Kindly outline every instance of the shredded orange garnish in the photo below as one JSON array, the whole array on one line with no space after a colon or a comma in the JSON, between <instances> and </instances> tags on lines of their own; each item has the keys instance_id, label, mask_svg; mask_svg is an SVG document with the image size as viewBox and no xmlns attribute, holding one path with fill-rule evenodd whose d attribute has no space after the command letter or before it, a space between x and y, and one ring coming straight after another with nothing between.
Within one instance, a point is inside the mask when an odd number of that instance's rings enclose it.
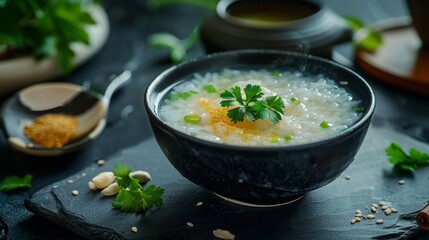
<instances>
[{"instance_id":1,"label":"shredded orange garnish","mask_svg":"<svg viewBox=\"0 0 429 240\"><path fill-rule=\"evenodd\" d=\"M232 108L227 108L215 105L218 103L206 98L200 98L200 103L204 109L206 113L210 116L210 125L215 136L222 137L225 139L232 134L239 136L241 136L244 141L249 141L253 137L261 135L261 131L257 129L257 123L245 120L242 122L233 123L227 115L227 111Z\"/></svg>"}]
</instances>

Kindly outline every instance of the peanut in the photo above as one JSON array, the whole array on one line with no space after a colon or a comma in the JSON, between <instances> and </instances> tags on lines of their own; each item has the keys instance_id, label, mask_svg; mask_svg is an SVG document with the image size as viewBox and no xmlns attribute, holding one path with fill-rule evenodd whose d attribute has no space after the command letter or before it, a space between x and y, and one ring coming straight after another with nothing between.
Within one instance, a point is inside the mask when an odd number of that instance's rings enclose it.
<instances>
[{"instance_id":1,"label":"peanut","mask_svg":"<svg viewBox=\"0 0 429 240\"><path fill-rule=\"evenodd\" d=\"M110 185L111 183L115 181L116 177L114 176L113 172L102 172L93 178L92 181L97 188L99 189L103 189Z\"/></svg>"}]
</instances>

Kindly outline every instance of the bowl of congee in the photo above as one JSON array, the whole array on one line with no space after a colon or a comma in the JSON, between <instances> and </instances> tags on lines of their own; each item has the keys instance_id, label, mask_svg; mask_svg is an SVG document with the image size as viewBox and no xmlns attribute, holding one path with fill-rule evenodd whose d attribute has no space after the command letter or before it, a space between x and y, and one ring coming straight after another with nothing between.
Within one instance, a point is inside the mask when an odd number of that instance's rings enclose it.
<instances>
[{"instance_id":1,"label":"bowl of congee","mask_svg":"<svg viewBox=\"0 0 429 240\"><path fill-rule=\"evenodd\" d=\"M169 68L154 79L146 90L144 100L145 106L154 135L161 149L169 161L185 178L225 199L244 204L259 206L279 205L297 200L310 191L321 187L336 179L351 163L359 149L368 129L375 107L374 94L367 82L357 74L343 66L329 60L300 53L275 50L240 50L218 53L191 60Z\"/></svg>"}]
</instances>

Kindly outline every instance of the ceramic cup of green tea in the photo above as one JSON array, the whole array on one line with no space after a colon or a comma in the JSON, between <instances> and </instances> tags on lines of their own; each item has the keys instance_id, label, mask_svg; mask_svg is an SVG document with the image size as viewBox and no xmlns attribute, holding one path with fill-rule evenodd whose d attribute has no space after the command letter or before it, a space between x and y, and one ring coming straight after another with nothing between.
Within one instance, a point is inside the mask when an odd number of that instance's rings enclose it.
<instances>
[{"instance_id":1,"label":"ceramic cup of green tea","mask_svg":"<svg viewBox=\"0 0 429 240\"><path fill-rule=\"evenodd\" d=\"M429 8L429 1L425 0L407 0L409 11L413 21L413 25L417 32L422 42L422 45L428 49L429 49L429 29L428 25L429 21L429 16L428 12Z\"/></svg>"}]
</instances>

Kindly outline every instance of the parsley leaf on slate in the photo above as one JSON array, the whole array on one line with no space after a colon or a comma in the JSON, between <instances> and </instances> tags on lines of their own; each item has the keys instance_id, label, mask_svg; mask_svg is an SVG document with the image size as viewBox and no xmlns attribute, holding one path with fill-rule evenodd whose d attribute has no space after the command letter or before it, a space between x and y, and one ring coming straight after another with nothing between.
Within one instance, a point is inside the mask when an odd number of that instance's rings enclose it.
<instances>
[{"instance_id":1,"label":"parsley leaf on slate","mask_svg":"<svg viewBox=\"0 0 429 240\"><path fill-rule=\"evenodd\" d=\"M411 171L415 170L419 167L429 164L429 155L414 148L409 148L409 155L405 152L404 152L402 148L399 144L392 142L389 147L386 148L385 151L389 158L389 162L395 166L405 170L409 170Z\"/></svg>"},{"instance_id":2,"label":"parsley leaf on slate","mask_svg":"<svg viewBox=\"0 0 429 240\"><path fill-rule=\"evenodd\" d=\"M31 174L27 174L22 178L15 176L10 176L5 178L0 184L0 190L6 192L17 189L22 188L28 188L32 187L32 183L31 182L33 177Z\"/></svg>"},{"instance_id":3,"label":"parsley leaf on slate","mask_svg":"<svg viewBox=\"0 0 429 240\"><path fill-rule=\"evenodd\" d=\"M120 186L120 190L116 198L112 203L112 206L117 209L119 209L124 212L139 212L148 210L154 206L161 206L163 203L162 196L164 192L163 188L152 185L149 186L145 189L141 186L138 179L129 176L131 168L124 164L117 164L115 169L113 173L116 176L118 185Z\"/></svg>"}]
</instances>

